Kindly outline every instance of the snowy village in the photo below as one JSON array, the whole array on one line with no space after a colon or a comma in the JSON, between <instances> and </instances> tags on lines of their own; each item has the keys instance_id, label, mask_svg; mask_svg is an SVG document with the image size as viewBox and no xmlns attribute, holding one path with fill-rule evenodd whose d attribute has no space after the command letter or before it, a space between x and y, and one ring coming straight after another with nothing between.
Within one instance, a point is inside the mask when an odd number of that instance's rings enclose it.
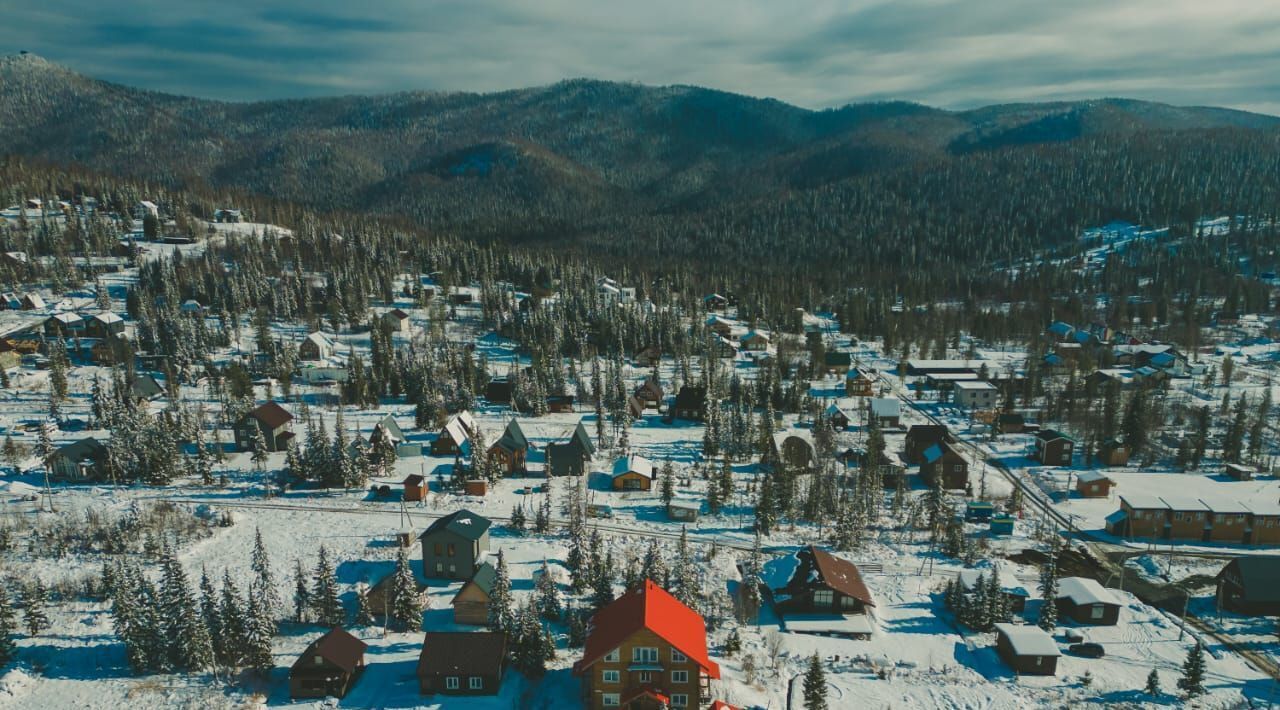
<instances>
[{"instance_id":1,"label":"snowy village","mask_svg":"<svg viewBox=\"0 0 1280 710\"><path fill-rule=\"evenodd\" d=\"M3 296L3 478L0 706L516 708L753 708L1149 706L1260 707L1276 700L1280 516L1272 406L1276 319L1221 307L1192 352L1100 324L1052 319L1028 346L964 333L935 340L854 337L837 313L794 310L792 321L767 325L730 294L683 294L568 269L529 268L527 284L495 278L528 265L486 262L484 253L405 252L387 236L295 231L221 207L205 220L155 201L47 195L4 210L5 266L9 281L36 285ZM35 253L76 233L98 257ZM888 316L909 318L916 309L896 304Z\"/></svg>"}]
</instances>

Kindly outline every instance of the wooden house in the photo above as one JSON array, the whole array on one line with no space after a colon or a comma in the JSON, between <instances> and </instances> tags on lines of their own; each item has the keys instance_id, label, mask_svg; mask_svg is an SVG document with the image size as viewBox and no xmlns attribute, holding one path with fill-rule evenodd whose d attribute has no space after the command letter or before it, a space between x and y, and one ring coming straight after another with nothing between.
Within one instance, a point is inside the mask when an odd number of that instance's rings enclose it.
<instances>
[{"instance_id":1,"label":"wooden house","mask_svg":"<svg viewBox=\"0 0 1280 710\"><path fill-rule=\"evenodd\" d=\"M304 361L319 361L328 359L334 355L336 346L333 340L324 333L318 331L310 334L301 342L298 348L298 359Z\"/></svg>"},{"instance_id":2,"label":"wooden house","mask_svg":"<svg viewBox=\"0 0 1280 710\"><path fill-rule=\"evenodd\" d=\"M869 422L881 429L896 429L900 427L901 403L897 398L873 398L868 399L868 408Z\"/></svg>"},{"instance_id":3,"label":"wooden house","mask_svg":"<svg viewBox=\"0 0 1280 710\"><path fill-rule=\"evenodd\" d=\"M90 337L105 338L117 336L124 334L126 324L123 318L118 314L108 311L104 311L92 315L85 324L85 333Z\"/></svg>"},{"instance_id":4,"label":"wooden house","mask_svg":"<svg viewBox=\"0 0 1280 710\"><path fill-rule=\"evenodd\" d=\"M489 552L489 529L492 523L488 519L464 509L435 520L419 537L422 547L424 575L428 578L469 579L474 573L482 557Z\"/></svg>"},{"instance_id":5,"label":"wooden house","mask_svg":"<svg viewBox=\"0 0 1280 710\"><path fill-rule=\"evenodd\" d=\"M164 396L165 390L156 379L154 376L147 374L138 374L131 379L129 385L130 395L134 400L139 402L146 401L151 401Z\"/></svg>"},{"instance_id":6,"label":"wooden house","mask_svg":"<svg viewBox=\"0 0 1280 710\"><path fill-rule=\"evenodd\" d=\"M654 467L649 460L637 455L630 455L618 458L613 466L611 477L611 486L614 490L641 491L647 491L651 489L654 475Z\"/></svg>"},{"instance_id":7,"label":"wooden house","mask_svg":"<svg viewBox=\"0 0 1280 710\"><path fill-rule=\"evenodd\" d=\"M709 681L720 677L720 668L708 655L705 623L702 617L652 581L645 580L603 608L591 617L582 659L574 664L572 672L582 679L582 697L585 707L591 710L618 708L700 708L710 700Z\"/></svg>"},{"instance_id":8,"label":"wooden house","mask_svg":"<svg viewBox=\"0 0 1280 710\"><path fill-rule=\"evenodd\" d=\"M582 475L586 472L586 465L595 454L595 447L583 424L579 421L567 442L554 442L547 445L546 450L547 462L546 466L553 476Z\"/></svg>"},{"instance_id":9,"label":"wooden house","mask_svg":"<svg viewBox=\"0 0 1280 710\"><path fill-rule=\"evenodd\" d=\"M941 486L946 489L965 489L968 483L968 474L969 462L951 443L946 441L929 447L922 453L923 459L920 465L920 473L922 477L931 486L936 477L941 477Z\"/></svg>"},{"instance_id":10,"label":"wooden house","mask_svg":"<svg viewBox=\"0 0 1280 710\"><path fill-rule=\"evenodd\" d=\"M1042 464L1054 466L1071 466L1075 443L1074 439L1059 431L1051 429L1044 429L1036 433L1033 457Z\"/></svg>"},{"instance_id":11,"label":"wooden house","mask_svg":"<svg viewBox=\"0 0 1280 710\"><path fill-rule=\"evenodd\" d=\"M484 478L468 478L463 481L463 494L467 496L478 497L483 497L487 495L488 487L488 480Z\"/></svg>"},{"instance_id":12,"label":"wooden house","mask_svg":"<svg viewBox=\"0 0 1280 710\"><path fill-rule=\"evenodd\" d=\"M1112 467L1125 466L1128 464L1131 454L1131 448L1120 439L1116 438L1109 438L1100 445L1098 453L1098 458L1103 466Z\"/></svg>"},{"instance_id":13,"label":"wooden house","mask_svg":"<svg viewBox=\"0 0 1280 710\"><path fill-rule=\"evenodd\" d=\"M367 602L372 615L379 623L386 623L388 617L392 612L396 601L394 592L396 575L394 569L375 583L367 592ZM429 608L429 590L426 584L415 575L414 603L420 611Z\"/></svg>"},{"instance_id":14,"label":"wooden house","mask_svg":"<svg viewBox=\"0 0 1280 710\"><path fill-rule=\"evenodd\" d=\"M256 432L260 431L265 441L267 450L274 452L286 450L294 435L291 429L294 416L276 402L267 402L242 416L234 428L234 432L237 448L242 451L249 451L253 449Z\"/></svg>"},{"instance_id":15,"label":"wooden house","mask_svg":"<svg viewBox=\"0 0 1280 710\"><path fill-rule=\"evenodd\" d=\"M432 454L437 456L461 454L465 455L471 439L479 428L470 412L460 412L450 418L432 443L430 449Z\"/></svg>"},{"instance_id":16,"label":"wooden house","mask_svg":"<svg viewBox=\"0 0 1280 710\"><path fill-rule=\"evenodd\" d=\"M951 441L951 436L946 426L942 425L912 425L908 431L905 440L905 444L902 459L909 464L921 464L924 459L924 451L932 446Z\"/></svg>"},{"instance_id":17,"label":"wooden house","mask_svg":"<svg viewBox=\"0 0 1280 710\"><path fill-rule=\"evenodd\" d=\"M860 397L870 397L874 396L873 389L874 383L873 379L863 372L856 369L849 369L846 375L845 384L845 391L847 396Z\"/></svg>"},{"instance_id":18,"label":"wooden house","mask_svg":"<svg viewBox=\"0 0 1280 710\"><path fill-rule=\"evenodd\" d=\"M1078 495L1083 498L1107 498L1115 482L1104 474L1096 471L1084 471L1077 476L1075 489Z\"/></svg>"},{"instance_id":19,"label":"wooden house","mask_svg":"<svg viewBox=\"0 0 1280 710\"><path fill-rule=\"evenodd\" d=\"M634 396L643 402L647 408L657 408L663 400L665 396L664 390L658 380L650 375L635 391Z\"/></svg>"},{"instance_id":20,"label":"wooden house","mask_svg":"<svg viewBox=\"0 0 1280 710\"><path fill-rule=\"evenodd\" d=\"M1060 618L1068 618L1080 624L1104 626L1117 625L1122 604L1118 598L1095 580L1081 577L1067 577L1059 580L1056 602Z\"/></svg>"},{"instance_id":21,"label":"wooden house","mask_svg":"<svg viewBox=\"0 0 1280 710\"><path fill-rule=\"evenodd\" d=\"M291 668L289 675L290 698L307 698L344 697L365 669L364 656L367 645L341 628L335 628L308 645Z\"/></svg>"},{"instance_id":22,"label":"wooden house","mask_svg":"<svg viewBox=\"0 0 1280 710\"><path fill-rule=\"evenodd\" d=\"M1021 414L1008 412L998 414L994 421L994 425L998 433L1003 434L1011 434L1022 433L1026 427L1025 417Z\"/></svg>"},{"instance_id":23,"label":"wooden house","mask_svg":"<svg viewBox=\"0 0 1280 710\"><path fill-rule=\"evenodd\" d=\"M74 312L59 312L46 319L44 323L44 331L46 336L53 337L75 337L85 335L85 322L83 318Z\"/></svg>"},{"instance_id":24,"label":"wooden house","mask_svg":"<svg viewBox=\"0 0 1280 710\"><path fill-rule=\"evenodd\" d=\"M1236 463L1227 463L1224 467L1224 475L1237 481L1252 481L1256 470L1254 467Z\"/></svg>"},{"instance_id":25,"label":"wooden house","mask_svg":"<svg viewBox=\"0 0 1280 710\"><path fill-rule=\"evenodd\" d=\"M852 357L851 353L840 351L825 351L823 359L823 367L825 372L829 374L833 373L843 375L850 372L852 365ZM848 386L848 380L846 380L846 389Z\"/></svg>"},{"instance_id":26,"label":"wooden house","mask_svg":"<svg viewBox=\"0 0 1280 710\"><path fill-rule=\"evenodd\" d=\"M707 391L705 386L699 385L683 385L677 395L670 411L671 417L695 421L703 421L705 414Z\"/></svg>"},{"instance_id":27,"label":"wooden house","mask_svg":"<svg viewBox=\"0 0 1280 710\"><path fill-rule=\"evenodd\" d=\"M1005 623L996 623L995 628L997 636L996 647L998 655L1016 672L1023 675L1056 675L1056 663L1061 654L1057 644L1051 636L1037 626Z\"/></svg>"},{"instance_id":28,"label":"wooden house","mask_svg":"<svg viewBox=\"0 0 1280 710\"><path fill-rule=\"evenodd\" d=\"M87 437L55 449L46 459L46 465L51 477L58 479L71 481L86 480L99 480L107 474L108 451L106 446L93 437Z\"/></svg>"},{"instance_id":29,"label":"wooden house","mask_svg":"<svg viewBox=\"0 0 1280 710\"><path fill-rule=\"evenodd\" d=\"M20 298L20 306L21 310L41 310L46 308L46 303L40 294L33 292L28 292Z\"/></svg>"},{"instance_id":30,"label":"wooden house","mask_svg":"<svg viewBox=\"0 0 1280 710\"><path fill-rule=\"evenodd\" d=\"M404 335L409 335L412 330L412 324L409 314L400 308L396 308L381 315L381 322L394 333L398 333Z\"/></svg>"},{"instance_id":31,"label":"wooden house","mask_svg":"<svg viewBox=\"0 0 1280 710\"><path fill-rule=\"evenodd\" d=\"M783 615L820 612L834 612L845 615L851 614L862 615L868 614L875 604L857 568L853 563L833 555L812 545L795 551L793 572L783 586L772 590L776 606Z\"/></svg>"},{"instance_id":32,"label":"wooden house","mask_svg":"<svg viewBox=\"0 0 1280 710\"><path fill-rule=\"evenodd\" d=\"M496 569L492 564L485 562L477 567L473 575L462 586L452 600L454 623L483 626L489 623L489 609L493 584L496 578Z\"/></svg>"},{"instance_id":33,"label":"wooden house","mask_svg":"<svg viewBox=\"0 0 1280 710\"><path fill-rule=\"evenodd\" d=\"M752 330L740 338L739 343L740 350L747 351L763 351L768 349L771 343L771 339L768 334L758 331Z\"/></svg>"},{"instance_id":34,"label":"wooden house","mask_svg":"<svg viewBox=\"0 0 1280 710\"><path fill-rule=\"evenodd\" d=\"M575 397L572 395L548 395L546 399L548 410L552 413L572 413L574 410Z\"/></svg>"},{"instance_id":35,"label":"wooden house","mask_svg":"<svg viewBox=\"0 0 1280 710\"><path fill-rule=\"evenodd\" d=\"M410 474L402 481L403 489L403 500L409 502L425 500L428 489L428 485L426 479L422 476L418 474Z\"/></svg>"},{"instance_id":36,"label":"wooden house","mask_svg":"<svg viewBox=\"0 0 1280 710\"><path fill-rule=\"evenodd\" d=\"M849 415L844 409L835 404L830 404L823 413L832 428L838 431L845 431L853 423L853 419Z\"/></svg>"},{"instance_id":37,"label":"wooden house","mask_svg":"<svg viewBox=\"0 0 1280 710\"><path fill-rule=\"evenodd\" d=\"M498 404L508 404L512 401L513 393L513 389L511 381L505 378L496 378L491 380L486 384L483 397L491 403Z\"/></svg>"},{"instance_id":38,"label":"wooden house","mask_svg":"<svg viewBox=\"0 0 1280 710\"><path fill-rule=\"evenodd\" d=\"M490 446L488 453L498 461L504 473L509 474L524 472L526 468L529 443L516 419L512 419L508 424L502 436Z\"/></svg>"},{"instance_id":39,"label":"wooden house","mask_svg":"<svg viewBox=\"0 0 1280 710\"><path fill-rule=\"evenodd\" d=\"M709 311L722 311L729 306L727 298L717 293L713 293L704 297L703 302L705 308Z\"/></svg>"},{"instance_id":40,"label":"wooden house","mask_svg":"<svg viewBox=\"0 0 1280 710\"><path fill-rule=\"evenodd\" d=\"M1246 556L1234 558L1226 564L1216 577L1217 585L1216 601L1218 608L1248 615L1280 616L1280 557L1270 556Z\"/></svg>"},{"instance_id":41,"label":"wooden house","mask_svg":"<svg viewBox=\"0 0 1280 710\"><path fill-rule=\"evenodd\" d=\"M661 362L662 354L662 350L656 346L650 345L642 349L636 354L635 358L637 365L645 367L651 367L655 366Z\"/></svg>"},{"instance_id":42,"label":"wooden house","mask_svg":"<svg viewBox=\"0 0 1280 710\"><path fill-rule=\"evenodd\" d=\"M478 696L497 695L500 690L507 659L507 641L504 633L491 631L479 632L442 632L432 631L425 634L416 672L422 695Z\"/></svg>"}]
</instances>

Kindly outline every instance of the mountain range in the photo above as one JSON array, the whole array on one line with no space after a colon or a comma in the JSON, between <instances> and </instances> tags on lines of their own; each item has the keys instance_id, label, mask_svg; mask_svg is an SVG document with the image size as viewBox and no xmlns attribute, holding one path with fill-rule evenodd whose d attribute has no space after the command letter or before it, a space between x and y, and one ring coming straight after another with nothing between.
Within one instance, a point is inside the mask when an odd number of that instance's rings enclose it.
<instances>
[{"instance_id":1,"label":"mountain range","mask_svg":"<svg viewBox=\"0 0 1280 710\"><path fill-rule=\"evenodd\" d=\"M1082 144L1108 137L1194 134L1209 142L1222 132L1244 132L1273 141L1280 132L1280 118L1221 108L1183 107L1125 99L1000 105L964 111L949 111L907 102L868 103L815 112L780 102L689 86L658 87L580 79L545 86L487 94L419 92L246 103L223 102L151 92L89 78L30 53L0 58L0 153L174 185L236 189L318 209L350 210L406 217L428 228L472 236L520 240L557 240L604 230L617 235L618 225L692 214L704 222L724 213L751 213L866 178L929 174L1016 151Z\"/></svg>"}]
</instances>

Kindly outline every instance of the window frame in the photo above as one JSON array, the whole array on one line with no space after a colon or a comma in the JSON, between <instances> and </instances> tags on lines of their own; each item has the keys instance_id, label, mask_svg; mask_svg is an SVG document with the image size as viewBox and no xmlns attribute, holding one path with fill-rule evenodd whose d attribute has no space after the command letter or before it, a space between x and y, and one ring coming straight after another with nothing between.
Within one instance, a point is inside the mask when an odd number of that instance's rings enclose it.
<instances>
[{"instance_id":1,"label":"window frame","mask_svg":"<svg viewBox=\"0 0 1280 710\"><path fill-rule=\"evenodd\" d=\"M460 689L460 676L447 676L445 679L445 688L448 690L456 690Z\"/></svg>"},{"instance_id":2,"label":"window frame","mask_svg":"<svg viewBox=\"0 0 1280 710\"><path fill-rule=\"evenodd\" d=\"M815 607L829 608L834 605L835 601L834 596L834 591L829 589L819 589L814 591L813 596L813 603Z\"/></svg>"},{"instance_id":3,"label":"window frame","mask_svg":"<svg viewBox=\"0 0 1280 710\"><path fill-rule=\"evenodd\" d=\"M479 676L468 676L468 689L473 690L483 690L483 678Z\"/></svg>"},{"instance_id":4,"label":"window frame","mask_svg":"<svg viewBox=\"0 0 1280 710\"><path fill-rule=\"evenodd\" d=\"M688 694L680 693L674 693L670 695L671 707L676 708L683 708L689 706L689 699Z\"/></svg>"},{"instance_id":5,"label":"window frame","mask_svg":"<svg viewBox=\"0 0 1280 710\"><path fill-rule=\"evenodd\" d=\"M601 682L605 684L617 684L621 682L621 672L616 669L603 669L601 677Z\"/></svg>"},{"instance_id":6,"label":"window frame","mask_svg":"<svg viewBox=\"0 0 1280 710\"><path fill-rule=\"evenodd\" d=\"M643 647L637 646L632 648L632 663L655 664L659 662L659 653L657 647Z\"/></svg>"},{"instance_id":7,"label":"window frame","mask_svg":"<svg viewBox=\"0 0 1280 710\"><path fill-rule=\"evenodd\" d=\"M609 662L614 663L620 662L620 648L615 648L604 656L602 660L605 662Z\"/></svg>"},{"instance_id":8,"label":"window frame","mask_svg":"<svg viewBox=\"0 0 1280 710\"><path fill-rule=\"evenodd\" d=\"M683 663L688 662L688 657L678 649L672 647L671 652L671 661L674 663Z\"/></svg>"},{"instance_id":9,"label":"window frame","mask_svg":"<svg viewBox=\"0 0 1280 710\"><path fill-rule=\"evenodd\" d=\"M621 693L602 693L601 699L602 707L619 707L621 704Z\"/></svg>"},{"instance_id":10,"label":"window frame","mask_svg":"<svg viewBox=\"0 0 1280 710\"><path fill-rule=\"evenodd\" d=\"M676 684L687 684L689 681L689 670L673 670L671 673L671 683ZM677 678L677 675L682 675L684 679Z\"/></svg>"}]
</instances>

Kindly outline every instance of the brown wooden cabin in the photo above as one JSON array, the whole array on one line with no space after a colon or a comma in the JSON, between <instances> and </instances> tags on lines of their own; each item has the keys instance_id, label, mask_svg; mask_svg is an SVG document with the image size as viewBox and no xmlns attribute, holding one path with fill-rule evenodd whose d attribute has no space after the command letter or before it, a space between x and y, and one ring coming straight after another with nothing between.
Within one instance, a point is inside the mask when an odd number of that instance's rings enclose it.
<instances>
[{"instance_id":1,"label":"brown wooden cabin","mask_svg":"<svg viewBox=\"0 0 1280 710\"><path fill-rule=\"evenodd\" d=\"M367 645L341 628L336 627L306 647L290 669L289 684L291 698L303 698L344 697L358 679L365 667L364 656Z\"/></svg>"}]
</instances>

